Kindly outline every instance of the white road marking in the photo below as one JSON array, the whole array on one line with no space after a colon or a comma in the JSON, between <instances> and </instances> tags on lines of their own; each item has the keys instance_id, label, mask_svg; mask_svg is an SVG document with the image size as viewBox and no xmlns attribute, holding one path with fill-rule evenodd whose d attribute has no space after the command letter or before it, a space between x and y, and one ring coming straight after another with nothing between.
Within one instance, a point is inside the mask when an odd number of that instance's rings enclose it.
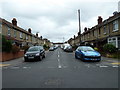
<instances>
[{"instance_id":1,"label":"white road marking","mask_svg":"<svg viewBox=\"0 0 120 90\"><path fill-rule=\"evenodd\" d=\"M59 55L58 53L58 57L61 57Z\"/></svg>"},{"instance_id":2,"label":"white road marking","mask_svg":"<svg viewBox=\"0 0 120 90\"><path fill-rule=\"evenodd\" d=\"M60 63L60 59L58 59L58 68L62 68L61 64Z\"/></svg>"},{"instance_id":3,"label":"white road marking","mask_svg":"<svg viewBox=\"0 0 120 90\"><path fill-rule=\"evenodd\" d=\"M109 67L107 66L99 66L102 67Z\"/></svg>"},{"instance_id":4,"label":"white road marking","mask_svg":"<svg viewBox=\"0 0 120 90\"><path fill-rule=\"evenodd\" d=\"M11 69L19 69L21 67L11 67Z\"/></svg>"},{"instance_id":5,"label":"white road marking","mask_svg":"<svg viewBox=\"0 0 120 90\"><path fill-rule=\"evenodd\" d=\"M111 66L114 67L119 67L117 66Z\"/></svg>"}]
</instances>

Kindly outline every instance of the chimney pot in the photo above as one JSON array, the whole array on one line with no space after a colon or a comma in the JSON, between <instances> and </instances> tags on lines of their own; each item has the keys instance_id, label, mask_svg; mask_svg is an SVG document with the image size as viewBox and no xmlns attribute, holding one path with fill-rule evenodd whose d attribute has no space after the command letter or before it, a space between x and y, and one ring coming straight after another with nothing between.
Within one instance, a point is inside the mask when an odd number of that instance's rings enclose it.
<instances>
[{"instance_id":1,"label":"chimney pot","mask_svg":"<svg viewBox=\"0 0 120 90\"><path fill-rule=\"evenodd\" d=\"M17 26L17 22L16 18L13 18L12 23L13 25Z\"/></svg>"},{"instance_id":2,"label":"chimney pot","mask_svg":"<svg viewBox=\"0 0 120 90\"><path fill-rule=\"evenodd\" d=\"M28 32L31 33L31 28L30 29L29 27Z\"/></svg>"},{"instance_id":3,"label":"chimney pot","mask_svg":"<svg viewBox=\"0 0 120 90\"><path fill-rule=\"evenodd\" d=\"M36 33L37 38L38 37L38 33Z\"/></svg>"},{"instance_id":4,"label":"chimney pot","mask_svg":"<svg viewBox=\"0 0 120 90\"><path fill-rule=\"evenodd\" d=\"M87 27L85 27L84 30L85 33L87 31Z\"/></svg>"},{"instance_id":5,"label":"chimney pot","mask_svg":"<svg viewBox=\"0 0 120 90\"><path fill-rule=\"evenodd\" d=\"M103 19L101 16L98 16L98 24L101 24Z\"/></svg>"}]
</instances>

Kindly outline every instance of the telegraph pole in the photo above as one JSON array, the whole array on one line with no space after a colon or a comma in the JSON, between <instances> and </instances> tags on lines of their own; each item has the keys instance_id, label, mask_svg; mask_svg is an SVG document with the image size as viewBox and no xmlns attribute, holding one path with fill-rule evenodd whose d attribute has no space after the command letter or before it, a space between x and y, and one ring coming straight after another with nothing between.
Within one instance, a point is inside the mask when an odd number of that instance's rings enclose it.
<instances>
[{"instance_id":1,"label":"telegraph pole","mask_svg":"<svg viewBox=\"0 0 120 90\"><path fill-rule=\"evenodd\" d=\"M81 42L81 30L80 17L80 9L78 9L78 13L79 23L79 33L78 31L79 39L79 46Z\"/></svg>"}]
</instances>

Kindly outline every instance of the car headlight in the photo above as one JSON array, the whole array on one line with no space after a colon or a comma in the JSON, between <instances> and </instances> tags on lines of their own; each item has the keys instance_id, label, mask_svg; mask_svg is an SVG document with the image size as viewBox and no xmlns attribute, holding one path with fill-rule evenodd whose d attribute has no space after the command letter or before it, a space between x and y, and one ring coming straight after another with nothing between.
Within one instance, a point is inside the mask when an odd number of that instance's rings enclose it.
<instances>
[{"instance_id":1,"label":"car headlight","mask_svg":"<svg viewBox=\"0 0 120 90\"><path fill-rule=\"evenodd\" d=\"M98 56L101 56L101 54L98 54Z\"/></svg>"},{"instance_id":2,"label":"car headlight","mask_svg":"<svg viewBox=\"0 0 120 90\"><path fill-rule=\"evenodd\" d=\"M27 57L27 54L23 55L26 57Z\"/></svg>"},{"instance_id":3,"label":"car headlight","mask_svg":"<svg viewBox=\"0 0 120 90\"><path fill-rule=\"evenodd\" d=\"M39 53L37 53L36 56L39 56Z\"/></svg>"}]
</instances>

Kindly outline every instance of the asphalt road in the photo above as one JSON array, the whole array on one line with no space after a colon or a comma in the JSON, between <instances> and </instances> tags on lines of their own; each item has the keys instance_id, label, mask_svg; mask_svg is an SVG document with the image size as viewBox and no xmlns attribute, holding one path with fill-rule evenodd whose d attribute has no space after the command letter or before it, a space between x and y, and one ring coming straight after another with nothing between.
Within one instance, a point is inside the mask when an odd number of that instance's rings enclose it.
<instances>
[{"instance_id":1,"label":"asphalt road","mask_svg":"<svg viewBox=\"0 0 120 90\"><path fill-rule=\"evenodd\" d=\"M109 59L109 58L102 57L102 61L100 62L84 62L75 58L74 55L74 51L73 53L69 53L62 51L59 47L57 50L53 51L47 51L46 54L46 58L41 61L33 62L24 62L24 58L20 58L17 60L10 61L3 63L7 65L5 66L3 66L2 69L2 84L3 88L118 88L118 86L120 86L118 82L118 73L119 65L114 64L117 62L117 61Z\"/></svg>"}]
</instances>

